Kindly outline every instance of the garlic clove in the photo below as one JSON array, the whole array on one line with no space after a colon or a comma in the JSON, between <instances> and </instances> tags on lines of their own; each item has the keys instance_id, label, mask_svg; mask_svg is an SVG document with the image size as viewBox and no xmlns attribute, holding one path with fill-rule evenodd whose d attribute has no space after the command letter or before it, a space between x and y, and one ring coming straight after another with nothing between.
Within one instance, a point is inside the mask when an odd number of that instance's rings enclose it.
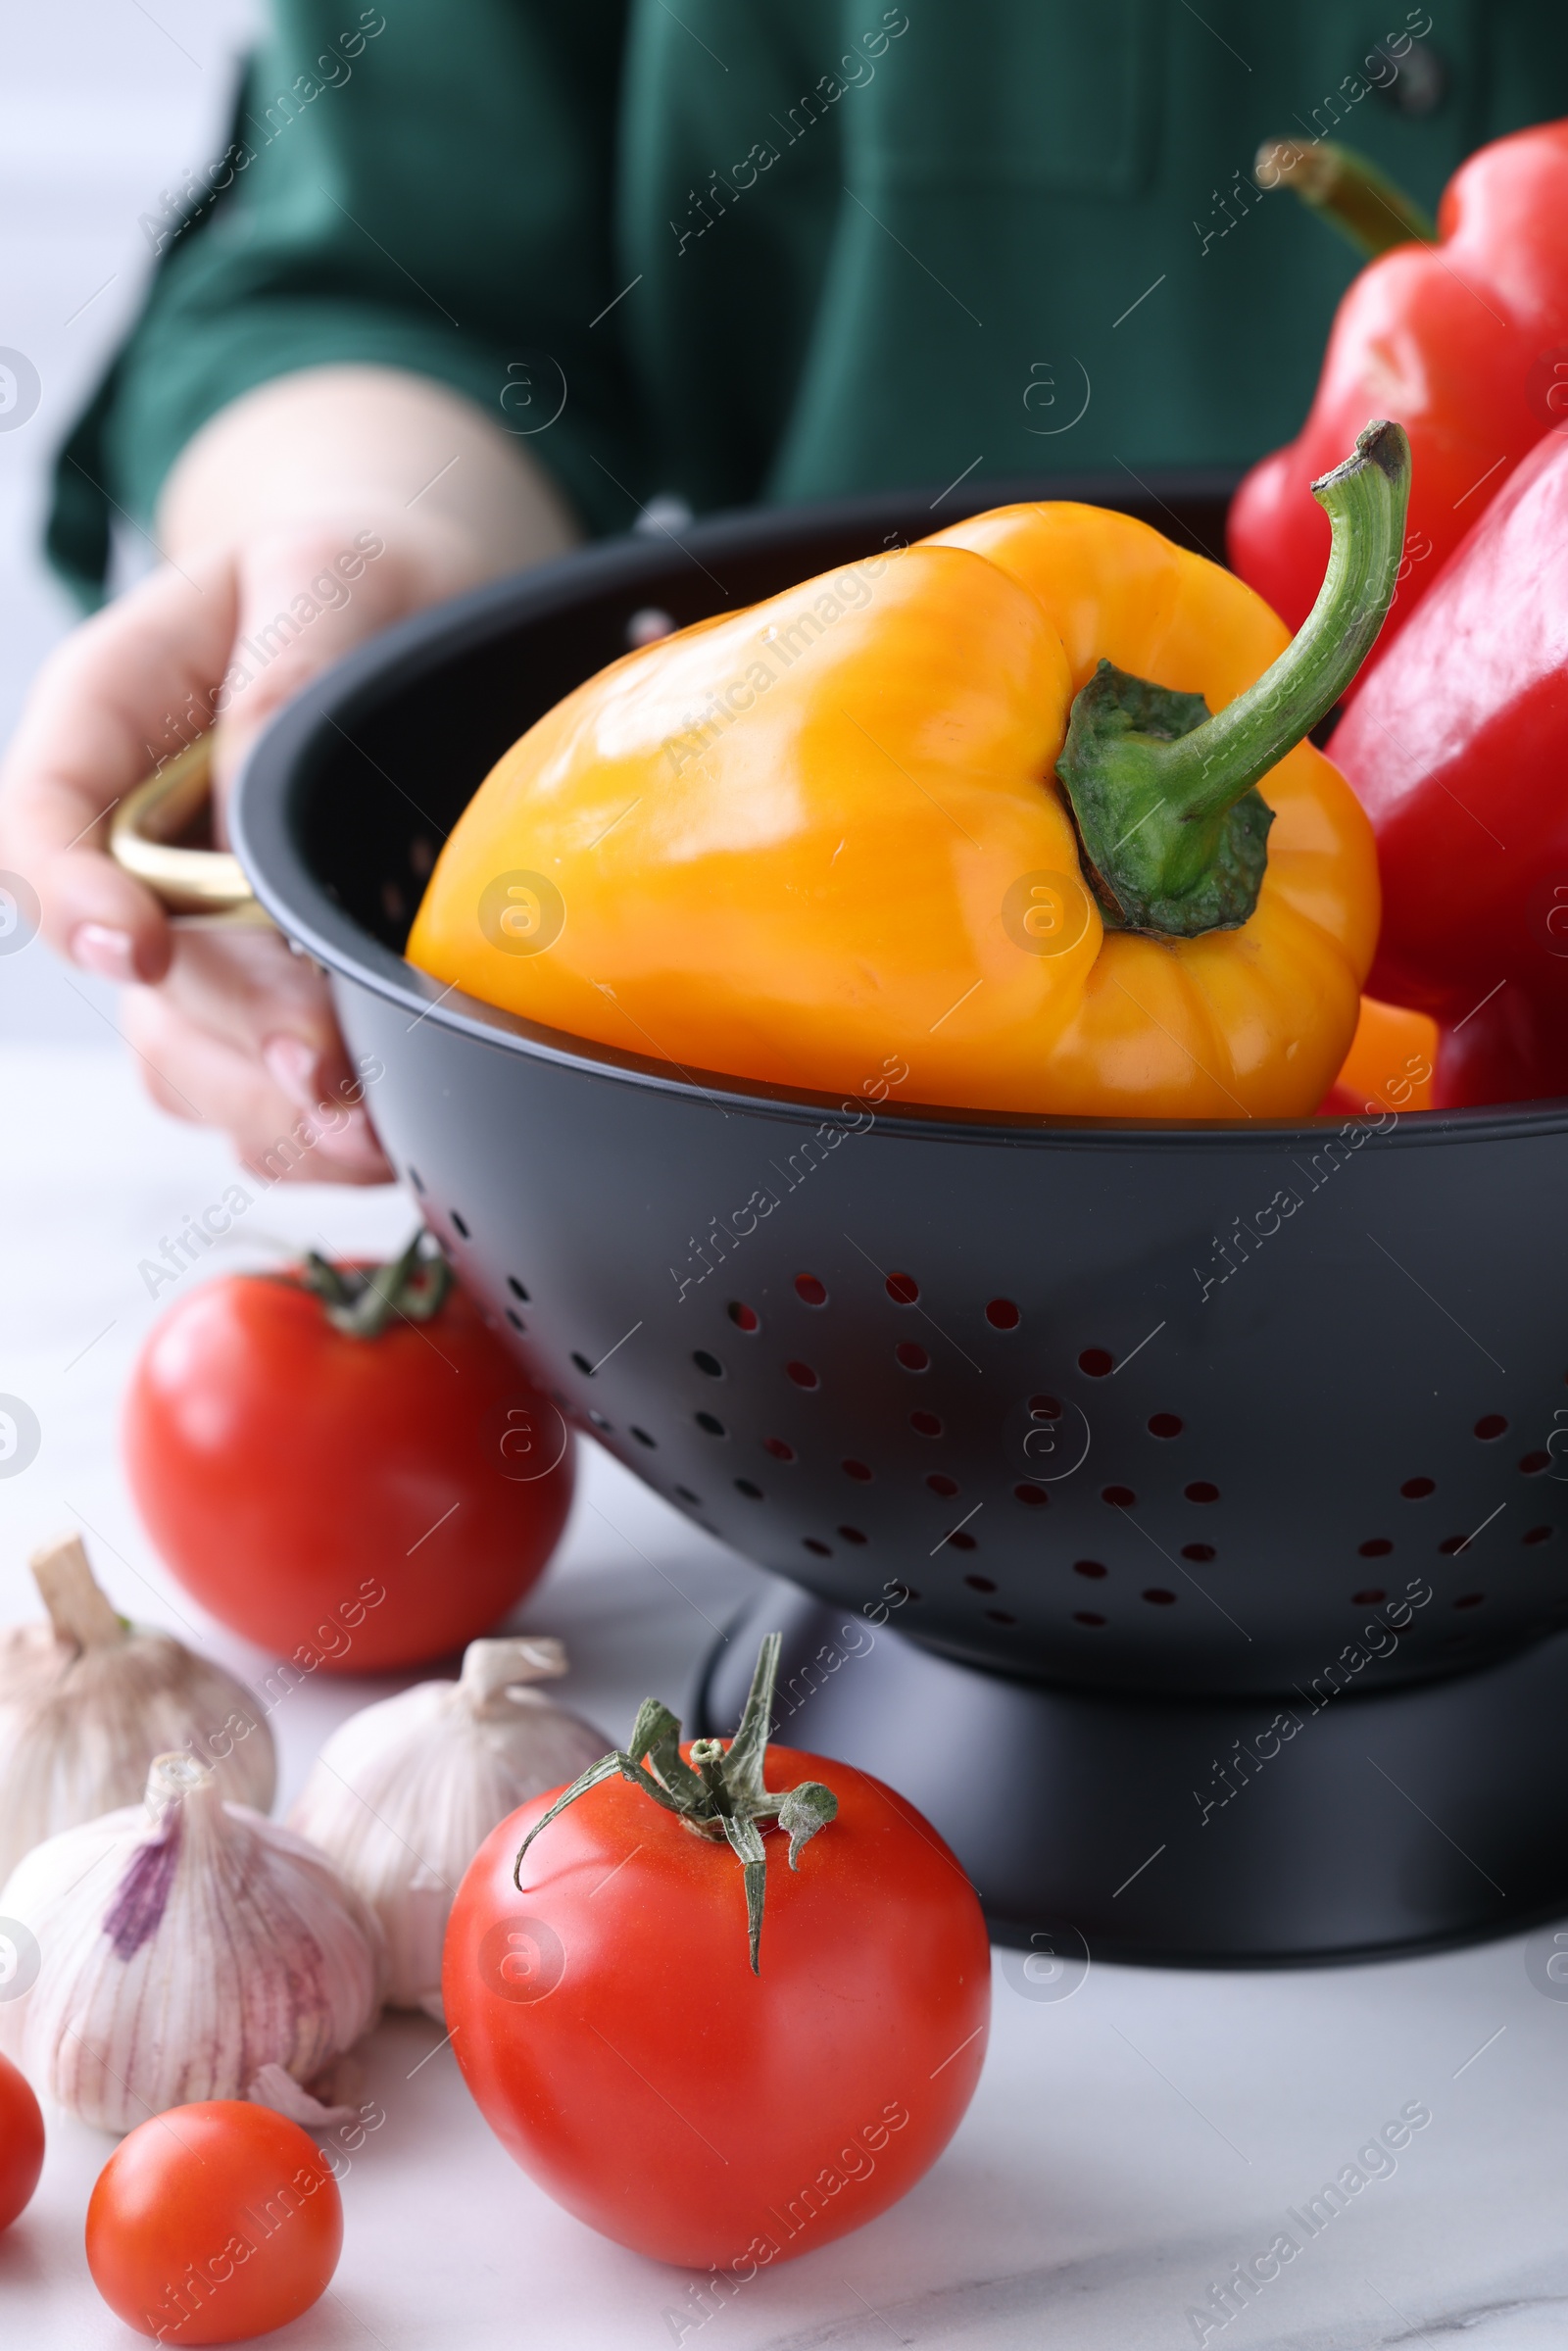
<instances>
[{"instance_id":1,"label":"garlic clove","mask_svg":"<svg viewBox=\"0 0 1568 2351\"><path fill-rule=\"evenodd\" d=\"M601 1732L548 1700L530 1685L565 1674L567 1657L559 1640L508 1636L469 1643L459 1680L422 1683L350 1717L329 1739L289 1815L290 1826L321 1846L378 1916L388 1942L388 2004L440 2015L440 1956L452 1900L470 1860L492 1829L528 1797L568 1783L607 1750Z\"/></svg>"},{"instance_id":2,"label":"garlic clove","mask_svg":"<svg viewBox=\"0 0 1568 2351\"><path fill-rule=\"evenodd\" d=\"M324 2105L279 2065L272 2063L263 2066L245 2093L249 2101L264 2105L309 2130L323 2130L360 2121L359 2108L342 2104Z\"/></svg>"},{"instance_id":3,"label":"garlic clove","mask_svg":"<svg viewBox=\"0 0 1568 2351\"><path fill-rule=\"evenodd\" d=\"M564 1642L553 1637L506 1637L474 1640L466 1647L457 1688L469 1711L479 1718L505 1718L514 1693L538 1681L563 1677L569 1671Z\"/></svg>"},{"instance_id":4,"label":"garlic clove","mask_svg":"<svg viewBox=\"0 0 1568 2351\"><path fill-rule=\"evenodd\" d=\"M236 1678L167 1634L136 1629L120 1617L95 1581L78 1536L39 1550L30 1562L49 1619L0 1631L0 1880L42 1839L139 1799L154 1755L181 1747L217 1770L222 1796L268 1811L275 1788L275 1762L271 1737L258 1700Z\"/></svg>"},{"instance_id":5,"label":"garlic clove","mask_svg":"<svg viewBox=\"0 0 1568 2351\"><path fill-rule=\"evenodd\" d=\"M66 1831L32 1848L0 1889L0 1912L27 1927L42 1954L37 1978L26 1994L0 2006L0 2045L48 2096L89 2122L120 2132L170 2107L204 2099L243 2097L269 2065L307 2084L370 2027L377 2015L386 1954L378 1922L318 1849L251 1809L224 1801L214 1769L185 1752L157 1756L148 1775L145 1802Z\"/></svg>"}]
</instances>

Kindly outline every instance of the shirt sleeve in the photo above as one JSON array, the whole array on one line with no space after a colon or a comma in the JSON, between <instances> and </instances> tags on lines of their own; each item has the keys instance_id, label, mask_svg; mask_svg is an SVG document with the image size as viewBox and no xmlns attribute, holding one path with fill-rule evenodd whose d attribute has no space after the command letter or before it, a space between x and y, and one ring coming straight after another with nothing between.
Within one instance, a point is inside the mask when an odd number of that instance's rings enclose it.
<instances>
[{"instance_id":1,"label":"shirt sleeve","mask_svg":"<svg viewBox=\"0 0 1568 2351\"><path fill-rule=\"evenodd\" d=\"M549 468L590 529L623 526L627 488L646 495L641 428L613 315L613 224L624 0L402 1L391 13L310 0L273 0L270 32L246 69L231 142L185 220L142 222L161 262L140 317L60 455L48 540L55 565L87 602L102 594L113 509L147 522L168 470L199 426L241 394L278 375L328 363L375 363L425 374L467 396Z\"/></svg>"}]
</instances>

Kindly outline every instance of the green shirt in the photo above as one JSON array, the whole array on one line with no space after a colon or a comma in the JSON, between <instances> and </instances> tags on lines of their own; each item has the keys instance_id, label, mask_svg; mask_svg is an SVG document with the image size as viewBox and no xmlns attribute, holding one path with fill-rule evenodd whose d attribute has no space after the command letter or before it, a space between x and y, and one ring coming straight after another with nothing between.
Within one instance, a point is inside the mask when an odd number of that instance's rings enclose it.
<instances>
[{"instance_id":1,"label":"green shirt","mask_svg":"<svg viewBox=\"0 0 1568 2351\"><path fill-rule=\"evenodd\" d=\"M161 262L140 319L62 457L49 545L60 568L90 596L104 575L110 501L145 519L180 447L213 413L266 378L325 362L376 362L417 370L464 392L552 470L590 530L621 530L661 491L702 510L874 489L1012 476L1240 465L1292 436L1309 402L1334 306L1357 267L1352 249L1286 193L1258 194L1249 166L1264 136L1331 134L1365 151L1429 208L1463 156L1494 136L1568 110L1568 8L1526 0L400 0L385 13L342 0L274 0L271 33L248 64L229 154L192 176L193 212L143 218Z\"/></svg>"}]
</instances>

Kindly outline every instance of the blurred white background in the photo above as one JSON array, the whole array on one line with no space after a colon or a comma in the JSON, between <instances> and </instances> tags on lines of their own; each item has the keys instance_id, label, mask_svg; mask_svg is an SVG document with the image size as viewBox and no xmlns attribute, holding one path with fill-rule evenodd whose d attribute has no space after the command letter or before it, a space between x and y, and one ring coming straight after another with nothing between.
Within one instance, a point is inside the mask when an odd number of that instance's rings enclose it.
<instances>
[{"instance_id":1,"label":"blurred white background","mask_svg":"<svg viewBox=\"0 0 1568 2351\"><path fill-rule=\"evenodd\" d=\"M52 460L140 302L155 257L140 216L160 214L164 197L222 150L243 52L258 12L245 0L82 0L65 21L58 11L14 0L0 16L0 219L6 225L0 289L0 346L24 353L42 379L39 406L24 423L0 433L0 740L9 737L36 665L75 617L71 601L49 573L40 551ZM66 973L40 943L0 960L0 1039L101 1041L115 991L78 973ZM146 541L124 528L117 558L122 577L132 575L152 558Z\"/></svg>"}]
</instances>

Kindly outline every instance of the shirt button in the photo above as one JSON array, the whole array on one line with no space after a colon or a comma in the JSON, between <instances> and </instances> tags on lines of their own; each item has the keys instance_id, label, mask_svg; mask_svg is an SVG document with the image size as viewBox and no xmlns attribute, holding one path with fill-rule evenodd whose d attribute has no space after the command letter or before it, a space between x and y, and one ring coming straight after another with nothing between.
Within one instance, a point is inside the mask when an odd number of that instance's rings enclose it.
<instances>
[{"instance_id":1,"label":"shirt button","mask_svg":"<svg viewBox=\"0 0 1568 2351\"><path fill-rule=\"evenodd\" d=\"M1424 119L1439 110L1448 93L1450 78L1449 70L1440 51L1426 40L1415 41L1400 59L1384 52L1386 60L1397 71L1378 87L1380 97L1396 112L1410 119Z\"/></svg>"}]
</instances>

